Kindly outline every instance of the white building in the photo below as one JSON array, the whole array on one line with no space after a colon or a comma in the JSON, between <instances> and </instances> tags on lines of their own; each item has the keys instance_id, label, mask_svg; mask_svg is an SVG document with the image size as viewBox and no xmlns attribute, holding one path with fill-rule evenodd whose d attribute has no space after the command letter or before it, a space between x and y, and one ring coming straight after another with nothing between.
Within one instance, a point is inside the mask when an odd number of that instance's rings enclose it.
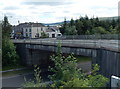
<instances>
[{"instance_id":1,"label":"white building","mask_svg":"<svg viewBox=\"0 0 120 89\"><path fill-rule=\"evenodd\" d=\"M32 23L30 24L29 24L25 27L23 29L23 37L30 38L37 38L41 37L41 33L44 31L45 32L47 28L48 27L46 27L40 23Z\"/></svg>"},{"instance_id":2,"label":"white building","mask_svg":"<svg viewBox=\"0 0 120 89\"><path fill-rule=\"evenodd\" d=\"M46 32L49 36L51 38L59 37L63 35L61 34L59 28L57 27L48 27L48 30L47 28Z\"/></svg>"},{"instance_id":3,"label":"white building","mask_svg":"<svg viewBox=\"0 0 120 89\"><path fill-rule=\"evenodd\" d=\"M43 32L49 36L47 37L53 37L51 38L57 37L62 35L59 30L59 28L55 27L47 27L40 23L34 23L28 22L30 23L22 23L16 26L13 26L14 33L15 35L14 34L15 38L40 38L41 37L41 33L43 33Z\"/></svg>"}]
</instances>

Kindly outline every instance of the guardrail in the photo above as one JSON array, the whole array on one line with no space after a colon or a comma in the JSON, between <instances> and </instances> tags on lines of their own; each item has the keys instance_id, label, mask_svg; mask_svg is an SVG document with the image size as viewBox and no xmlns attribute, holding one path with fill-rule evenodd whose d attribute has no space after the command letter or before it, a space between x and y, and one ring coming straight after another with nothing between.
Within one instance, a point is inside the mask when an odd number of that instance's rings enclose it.
<instances>
[{"instance_id":1,"label":"guardrail","mask_svg":"<svg viewBox=\"0 0 120 89\"><path fill-rule=\"evenodd\" d=\"M56 38L61 40L70 39L87 39L89 40L92 39L90 40L94 39L92 40L97 39L101 39L114 40L119 40L120 38L120 34L105 34L99 35L101 34L97 34L93 35L64 35L60 37L58 37Z\"/></svg>"}]
</instances>

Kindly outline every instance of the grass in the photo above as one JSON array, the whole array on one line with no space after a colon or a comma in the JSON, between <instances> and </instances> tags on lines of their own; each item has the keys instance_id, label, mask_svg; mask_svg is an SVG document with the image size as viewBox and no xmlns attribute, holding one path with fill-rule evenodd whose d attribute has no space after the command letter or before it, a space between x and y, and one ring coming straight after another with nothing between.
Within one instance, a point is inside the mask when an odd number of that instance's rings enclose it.
<instances>
[{"instance_id":1,"label":"grass","mask_svg":"<svg viewBox=\"0 0 120 89\"><path fill-rule=\"evenodd\" d=\"M91 58L90 57L82 56L75 56L77 60L77 62L86 62L91 61Z\"/></svg>"},{"instance_id":2,"label":"grass","mask_svg":"<svg viewBox=\"0 0 120 89\"><path fill-rule=\"evenodd\" d=\"M21 68L25 68L25 66L19 65L13 65L11 66L6 66L2 67L2 71L8 70Z\"/></svg>"},{"instance_id":3,"label":"grass","mask_svg":"<svg viewBox=\"0 0 120 89\"><path fill-rule=\"evenodd\" d=\"M3 78L4 77L8 77L17 75L21 75L27 73L32 73L34 71L31 69L26 69L22 70L18 70L16 71L6 72L2 73Z\"/></svg>"}]
</instances>

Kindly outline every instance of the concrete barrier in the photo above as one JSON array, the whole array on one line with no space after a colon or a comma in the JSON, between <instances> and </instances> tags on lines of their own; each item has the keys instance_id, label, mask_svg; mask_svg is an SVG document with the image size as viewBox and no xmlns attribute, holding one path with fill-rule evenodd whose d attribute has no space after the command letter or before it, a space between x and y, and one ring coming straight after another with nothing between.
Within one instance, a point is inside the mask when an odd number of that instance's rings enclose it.
<instances>
[{"instance_id":1,"label":"concrete barrier","mask_svg":"<svg viewBox=\"0 0 120 89\"><path fill-rule=\"evenodd\" d=\"M113 88L120 89L120 78L115 76L111 76L111 88Z\"/></svg>"}]
</instances>

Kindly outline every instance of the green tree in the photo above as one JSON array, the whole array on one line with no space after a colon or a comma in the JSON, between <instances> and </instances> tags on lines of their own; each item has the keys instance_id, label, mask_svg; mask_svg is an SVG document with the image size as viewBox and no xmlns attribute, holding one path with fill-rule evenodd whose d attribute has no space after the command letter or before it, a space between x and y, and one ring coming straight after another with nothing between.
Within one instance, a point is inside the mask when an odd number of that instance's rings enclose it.
<instances>
[{"instance_id":1,"label":"green tree","mask_svg":"<svg viewBox=\"0 0 120 89\"><path fill-rule=\"evenodd\" d=\"M92 29L91 34L107 34L109 32L107 31L102 27L98 26L100 27L96 27Z\"/></svg>"},{"instance_id":2,"label":"green tree","mask_svg":"<svg viewBox=\"0 0 120 89\"><path fill-rule=\"evenodd\" d=\"M95 65L94 66L91 74L90 75L86 75L86 74L81 72L81 69L78 69L77 66L76 58L72 55L70 55L67 57L62 56L61 47L60 43L58 46L58 50L57 53L59 53L55 56L52 56L51 58L55 64L55 65L52 69L50 66L50 71L54 72L54 74L49 76L51 77L50 78L53 82L53 84L49 86L54 87L55 87L59 89L60 87L60 89L66 87L105 87L107 82L108 82L108 79L105 77L99 74L98 75L99 67L97 64Z\"/></svg>"},{"instance_id":3,"label":"green tree","mask_svg":"<svg viewBox=\"0 0 120 89\"><path fill-rule=\"evenodd\" d=\"M74 26L74 22L73 18L71 18L70 25L70 26Z\"/></svg>"},{"instance_id":4,"label":"green tree","mask_svg":"<svg viewBox=\"0 0 120 89\"><path fill-rule=\"evenodd\" d=\"M83 29L81 28L83 28L83 24L82 21L78 20L76 20L75 27L76 25L77 34L79 35L83 33Z\"/></svg>"},{"instance_id":5,"label":"green tree","mask_svg":"<svg viewBox=\"0 0 120 89\"><path fill-rule=\"evenodd\" d=\"M67 35L76 35L77 33L76 27L74 26L70 27L66 27L65 32L64 34Z\"/></svg>"},{"instance_id":6,"label":"green tree","mask_svg":"<svg viewBox=\"0 0 120 89\"><path fill-rule=\"evenodd\" d=\"M5 16L3 21L2 22L2 37L4 40L4 37L10 37L10 36L12 29L11 27L13 27L9 24L7 16Z\"/></svg>"},{"instance_id":7,"label":"green tree","mask_svg":"<svg viewBox=\"0 0 120 89\"><path fill-rule=\"evenodd\" d=\"M62 28L61 26L60 31L63 35L65 32L65 30L67 26L67 22L65 17L64 20L64 22Z\"/></svg>"},{"instance_id":8,"label":"green tree","mask_svg":"<svg viewBox=\"0 0 120 89\"><path fill-rule=\"evenodd\" d=\"M3 66L16 65L18 64L19 60L18 61L19 58L16 52L16 49L14 45L10 39L11 26L8 21L7 17L5 15L4 20L3 22L2 20L2 64Z\"/></svg>"},{"instance_id":9,"label":"green tree","mask_svg":"<svg viewBox=\"0 0 120 89\"><path fill-rule=\"evenodd\" d=\"M17 65L18 65L20 61L19 62L19 58L16 52L16 49L14 45L10 39L6 37L6 39L5 37L2 41L2 65L4 66Z\"/></svg>"}]
</instances>

